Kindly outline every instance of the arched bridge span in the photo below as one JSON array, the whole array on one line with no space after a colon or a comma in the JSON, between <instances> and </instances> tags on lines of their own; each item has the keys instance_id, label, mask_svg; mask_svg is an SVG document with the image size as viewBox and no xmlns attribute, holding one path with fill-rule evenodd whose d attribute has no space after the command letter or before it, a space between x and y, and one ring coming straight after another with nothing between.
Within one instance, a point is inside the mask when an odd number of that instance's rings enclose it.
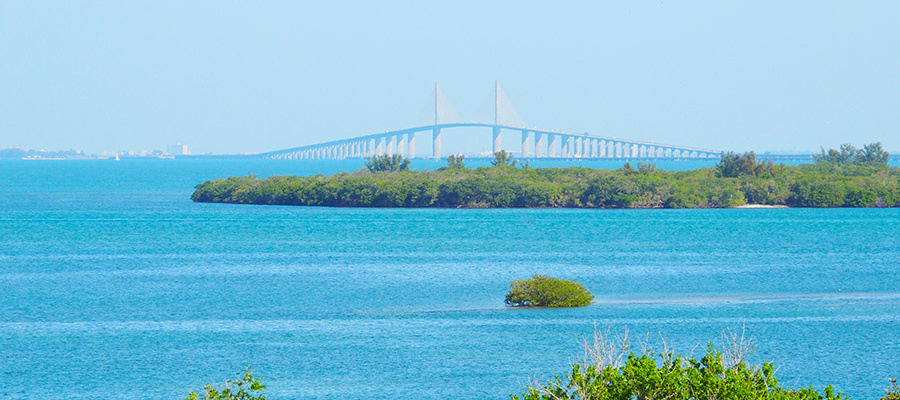
<instances>
[{"instance_id":1,"label":"arched bridge span","mask_svg":"<svg viewBox=\"0 0 900 400\"><path fill-rule=\"evenodd\" d=\"M502 139L503 130L516 135L520 145L520 157L525 158L657 159L698 159L719 157L720 151L671 145L578 133L528 127L516 122L508 122L519 118L500 88L499 83L494 84L493 123L479 122L446 122L446 110L453 108L447 103L441 103L443 98L439 86L435 83L434 102L434 123L427 125L298 147L259 154L259 157L273 159L339 159L368 157L386 154L399 154L411 159L417 156L416 148L417 134L431 134L431 157L442 158L442 132L455 128L488 128L492 131L493 151L511 150L516 146L504 147Z\"/></svg>"},{"instance_id":2,"label":"arched bridge span","mask_svg":"<svg viewBox=\"0 0 900 400\"><path fill-rule=\"evenodd\" d=\"M461 122L422 126L374 134L258 154L259 157L271 159L334 159L361 158L386 154L399 154L411 159L417 157L417 135L431 133L431 151L427 157L442 158L441 144L444 131L456 128L488 128L492 131L494 152L519 147L521 158L578 158L601 159L689 159L718 158L721 152L714 150L678 146L563 131L473 122ZM518 145L504 147L502 139L503 131L517 135Z\"/></svg>"}]
</instances>

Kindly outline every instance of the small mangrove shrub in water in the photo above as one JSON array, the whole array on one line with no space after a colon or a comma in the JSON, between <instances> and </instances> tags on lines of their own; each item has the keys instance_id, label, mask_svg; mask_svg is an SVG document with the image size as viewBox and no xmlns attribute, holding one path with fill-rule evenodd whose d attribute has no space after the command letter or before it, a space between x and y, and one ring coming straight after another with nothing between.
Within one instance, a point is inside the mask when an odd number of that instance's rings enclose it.
<instances>
[{"instance_id":1,"label":"small mangrove shrub in water","mask_svg":"<svg viewBox=\"0 0 900 400\"><path fill-rule=\"evenodd\" d=\"M510 289L506 296L505 301L507 305L518 307L577 307L589 305L594 297L583 285L572 280L566 280L535 274L530 279L511 281Z\"/></svg>"}]
</instances>

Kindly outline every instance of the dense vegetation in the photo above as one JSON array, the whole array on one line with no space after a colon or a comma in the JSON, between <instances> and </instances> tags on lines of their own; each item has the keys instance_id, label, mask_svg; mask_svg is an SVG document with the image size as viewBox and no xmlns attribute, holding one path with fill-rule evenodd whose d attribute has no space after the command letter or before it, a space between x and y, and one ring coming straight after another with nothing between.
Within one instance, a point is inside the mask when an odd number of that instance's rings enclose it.
<instances>
[{"instance_id":1,"label":"dense vegetation","mask_svg":"<svg viewBox=\"0 0 900 400\"><path fill-rule=\"evenodd\" d=\"M460 155L448 158L448 166L435 171L409 171L403 159L387 158L367 160L368 169L324 177L275 176L260 180L252 176L220 179L199 184L191 198L196 202L205 202L351 207L432 207L465 208L549 207L562 208L728 208L746 204L781 205L796 207L900 207L900 169L886 166L887 154L875 143L858 150L846 144L839 150L824 151L813 164L790 166L758 162L752 152L744 154L726 153L714 168L675 172L656 169L653 164L639 164L637 169L628 164L617 170L581 168L530 168L527 163L518 168L508 153L496 153L492 167L466 168Z\"/></svg>"},{"instance_id":2,"label":"dense vegetation","mask_svg":"<svg viewBox=\"0 0 900 400\"><path fill-rule=\"evenodd\" d=\"M541 307L577 307L589 305L594 297L586 288L579 283L572 280L566 280L535 274L530 279L510 281L510 289L505 298L505 303L510 306Z\"/></svg>"},{"instance_id":3,"label":"dense vegetation","mask_svg":"<svg viewBox=\"0 0 900 400\"><path fill-rule=\"evenodd\" d=\"M529 387L520 396L512 395L515 400L553 400L576 399L607 400L649 399L689 400L704 399L731 400L764 399L775 400L829 400L848 399L839 393L835 394L831 386L825 387L822 394L813 388L793 389L782 387L774 376L774 366L768 363L754 367L748 366L743 362L729 366L723 360L722 353L711 346L700 360L676 355L670 352L662 353L655 357L647 354L638 355L630 354L622 366L608 365L590 365L574 364L570 373L564 377L558 377L544 385Z\"/></svg>"},{"instance_id":4,"label":"dense vegetation","mask_svg":"<svg viewBox=\"0 0 900 400\"><path fill-rule=\"evenodd\" d=\"M573 364L570 373L562 377L556 376L547 383L527 386L521 395L511 395L513 400L621 400L644 399L691 400L709 399L730 400L764 399L773 400L847 400L840 392L836 393L830 384L820 392L812 387L797 389L781 386L775 376L775 368L770 362L759 366L749 366L745 361L755 350L755 343L752 337L746 337L744 331L730 330L723 332L724 347L719 351L710 343L701 359L679 355L669 350L662 340L663 351L655 352L647 341L640 343L640 355L632 351L627 331L622 335L595 330L592 342L584 341L585 358L583 362ZM891 378L892 386L880 400L900 400L900 393L895 380Z\"/></svg>"}]
</instances>

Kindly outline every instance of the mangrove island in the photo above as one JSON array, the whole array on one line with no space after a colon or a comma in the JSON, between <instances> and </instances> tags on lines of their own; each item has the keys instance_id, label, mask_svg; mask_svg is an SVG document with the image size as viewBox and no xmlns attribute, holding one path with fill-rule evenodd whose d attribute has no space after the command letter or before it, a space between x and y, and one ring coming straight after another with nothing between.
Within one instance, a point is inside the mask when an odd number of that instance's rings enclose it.
<instances>
[{"instance_id":1,"label":"mangrove island","mask_svg":"<svg viewBox=\"0 0 900 400\"><path fill-rule=\"evenodd\" d=\"M218 179L199 184L190 199L196 202L345 207L530 208L730 208L750 204L797 207L900 207L900 168L887 166L888 155L878 142L858 149L850 145L822 152L813 163L795 166L758 161L754 153L723 153L715 167L676 172L657 169L654 164L639 163L636 169L627 163L621 168L613 170L578 167L556 168L532 168L526 163L520 165L505 151L496 153L490 167L466 168L463 156L449 156L447 166L433 171L414 171L409 169L409 160L397 155L371 157L366 162L366 168L352 173L342 173L329 176L273 176L265 179L253 176Z\"/></svg>"}]
</instances>

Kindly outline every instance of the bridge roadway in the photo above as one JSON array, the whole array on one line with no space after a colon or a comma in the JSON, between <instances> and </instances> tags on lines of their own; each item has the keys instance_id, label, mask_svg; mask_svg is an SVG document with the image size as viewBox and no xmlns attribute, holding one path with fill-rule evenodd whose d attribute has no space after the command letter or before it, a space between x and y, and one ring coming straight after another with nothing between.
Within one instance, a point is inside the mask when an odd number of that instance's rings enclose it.
<instances>
[{"instance_id":1,"label":"bridge roadway","mask_svg":"<svg viewBox=\"0 0 900 400\"><path fill-rule=\"evenodd\" d=\"M454 128L491 128L493 136L493 151L497 152L503 149L501 138L501 130L513 131L521 133L521 158L543 158L644 159L693 159L718 158L722 152L713 150L669 145L610 137L596 136L587 134L499 124L460 122L428 125L356 137L259 154L257 157L271 159L334 159L361 158L387 154L399 154L411 159L416 157L416 134L430 131L432 135L432 158L442 158L441 146L443 130Z\"/></svg>"}]
</instances>

